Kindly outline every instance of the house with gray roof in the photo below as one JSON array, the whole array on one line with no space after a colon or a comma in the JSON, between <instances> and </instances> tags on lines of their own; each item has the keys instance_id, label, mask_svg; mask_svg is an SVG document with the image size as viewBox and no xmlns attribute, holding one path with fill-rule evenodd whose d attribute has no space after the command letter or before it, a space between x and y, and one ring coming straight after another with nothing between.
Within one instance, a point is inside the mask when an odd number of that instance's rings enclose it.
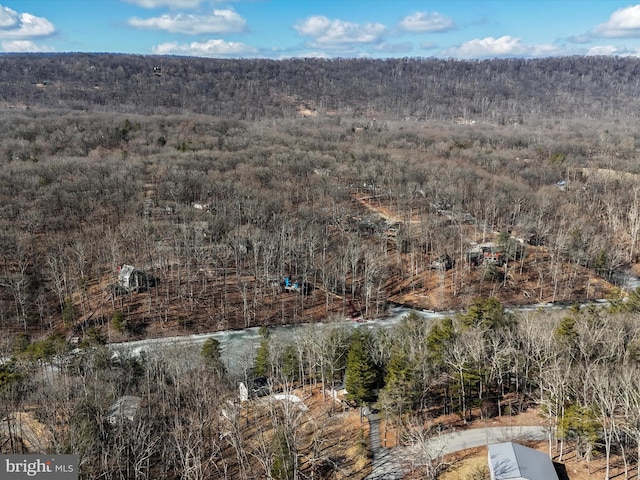
<instances>
[{"instance_id":1,"label":"house with gray roof","mask_svg":"<svg viewBox=\"0 0 640 480\"><path fill-rule=\"evenodd\" d=\"M140 269L130 265L125 264L119 269L118 278L118 286L128 292L137 291L145 291L156 285L157 280L152 276Z\"/></svg>"},{"instance_id":2,"label":"house with gray roof","mask_svg":"<svg viewBox=\"0 0 640 480\"><path fill-rule=\"evenodd\" d=\"M551 458L546 454L538 451L512 442L505 442L503 443L488 445L488 461L491 480L559 480Z\"/></svg>"},{"instance_id":3,"label":"house with gray roof","mask_svg":"<svg viewBox=\"0 0 640 480\"><path fill-rule=\"evenodd\" d=\"M115 424L120 421L127 420L131 422L134 420L139 410L141 402L141 398L136 396L126 395L116 399L114 403L111 406L107 414L107 418L111 424Z\"/></svg>"}]
</instances>

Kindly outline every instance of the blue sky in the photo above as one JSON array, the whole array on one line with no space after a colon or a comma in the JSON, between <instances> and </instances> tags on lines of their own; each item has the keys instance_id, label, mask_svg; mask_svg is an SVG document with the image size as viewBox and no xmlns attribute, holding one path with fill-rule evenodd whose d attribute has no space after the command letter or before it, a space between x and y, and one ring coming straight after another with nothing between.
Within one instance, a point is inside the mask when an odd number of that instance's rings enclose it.
<instances>
[{"instance_id":1,"label":"blue sky","mask_svg":"<svg viewBox=\"0 0 640 480\"><path fill-rule=\"evenodd\" d=\"M345 57L430 57L471 59L518 57L525 58L567 55L601 55L640 56L640 5L616 0L270 0L212 1L208 0L0 0L0 52L104 52L238 58Z\"/></svg>"}]
</instances>

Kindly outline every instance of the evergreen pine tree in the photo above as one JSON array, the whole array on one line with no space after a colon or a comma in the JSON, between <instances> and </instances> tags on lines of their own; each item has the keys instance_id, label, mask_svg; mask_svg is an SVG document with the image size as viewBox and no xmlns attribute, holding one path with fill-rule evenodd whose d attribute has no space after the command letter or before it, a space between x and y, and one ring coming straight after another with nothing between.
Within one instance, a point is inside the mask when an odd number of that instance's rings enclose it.
<instances>
[{"instance_id":1,"label":"evergreen pine tree","mask_svg":"<svg viewBox=\"0 0 640 480\"><path fill-rule=\"evenodd\" d=\"M274 480L289 480L295 478L295 460L293 456L287 436L283 428L279 427L275 432L272 442L272 446L273 463L271 469L271 475Z\"/></svg>"},{"instance_id":2,"label":"evergreen pine tree","mask_svg":"<svg viewBox=\"0 0 640 480\"><path fill-rule=\"evenodd\" d=\"M578 340L579 335L576 326L576 319L571 316L564 316L561 320L554 332L554 335L556 339L562 346L571 350L575 348Z\"/></svg>"},{"instance_id":3,"label":"evergreen pine tree","mask_svg":"<svg viewBox=\"0 0 640 480\"><path fill-rule=\"evenodd\" d=\"M281 368L281 373L284 379L289 380L294 380L298 378L298 355L296 349L293 345L287 345L282 352L282 356L280 360Z\"/></svg>"},{"instance_id":4,"label":"evergreen pine tree","mask_svg":"<svg viewBox=\"0 0 640 480\"><path fill-rule=\"evenodd\" d=\"M371 333L358 330L353 333L350 344L347 360L345 386L348 393L348 398L359 404L373 402L376 398L375 388L378 380L378 372L369 351L369 346L372 341Z\"/></svg>"},{"instance_id":5,"label":"evergreen pine tree","mask_svg":"<svg viewBox=\"0 0 640 480\"><path fill-rule=\"evenodd\" d=\"M270 375L271 369L270 357L269 338L265 336L261 341L260 345L257 350L253 368L253 372L256 377L266 377Z\"/></svg>"},{"instance_id":6,"label":"evergreen pine tree","mask_svg":"<svg viewBox=\"0 0 640 480\"><path fill-rule=\"evenodd\" d=\"M466 314L461 315L462 324L468 327L488 328L495 331L498 327L507 326L513 322L512 316L506 312L504 307L497 298L493 297L487 298L477 298L469 307Z\"/></svg>"},{"instance_id":7,"label":"evergreen pine tree","mask_svg":"<svg viewBox=\"0 0 640 480\"><path fill-rule=\"evenodd\" d=\"M226 370L222 361L220 347L220 342L212 337L205 341L201 350L201 356L207 366L211 368L220 375L224 374Z\"/></svg>"},{"instance_id":8,"label":"evergreen pine tree","mask_svg":"<svg viewBox=\"0 0 640 480\"><path fill-rule=\"evenodd\" d=\"M451 318L447 318L434 323L426 338L429 358L435 368L444 365L446 352L447 352L456 335L455 327Z\"/></svg>"},{"instance_id":9,"label":"evergreen pine tree","mask_svg":"<svg viewBox=\"0 0 640 480\"><path fill-rule=\"evenodd\" d=\"M401 415L405 410L413 404L416 390L414 387L414 366L410 360L408 354L401 347L395 346L386 367L385 384L383 391L387 411L392 412L397 415Z\"/></svg>"}]
</instances>

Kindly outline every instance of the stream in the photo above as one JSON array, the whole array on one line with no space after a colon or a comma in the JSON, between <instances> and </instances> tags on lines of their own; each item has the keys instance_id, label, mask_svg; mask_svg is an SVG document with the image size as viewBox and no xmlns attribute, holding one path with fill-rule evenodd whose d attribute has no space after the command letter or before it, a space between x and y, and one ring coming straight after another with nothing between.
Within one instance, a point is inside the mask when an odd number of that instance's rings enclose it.
<instances>
[{"instance_id":1,"label":"stream","mask_svg":"<svg viewBox=\"0 0 640 480\"><path fill-rule=\"evenodd\" d=\"M219 341L223 361L232 375L243 375L252 365L256 349L260 342L259 326L240 330L231 330L202 334L149 339L128 342L108 344L115 355L138 356L144 353L148 355L175 356L184 359L196 360L202 346L207 339L213 337ZM389 328L399 323L405 315L414 309L403 306L391 307L388 316L361 322L347 320L340 322L288 325L273 326L269 328L271 338L287 341L303 329L312 328L320 329L341 327L352 328L366 328L370 329ZM542 310L563 310L571 307L571 303L544 303L506 309L507 311L518 312L532 312ZM635 276L630 272L621 272L618 278L623 290L632 291L640 286L640 277ZM456 315L458 311L445 311L439 312L414 310L427 321L444 318ZM607 300L595 300L594 304L607 305Z\"/></svg>"},{"instance_id":2,"label":"stream","mask_svg":"<svg viewBox=\"0 0 640 480\"><path fill-rule=\"evenodd\" d=\"M255 353L262 337L259 332L259 327L253 327L242 330L229 330L210 333L140 340L136 341L109 344L109 348L117 355L133 356L148 355L159 355L166 358L174 356L189 360L196 361L203 344L208 338L216 338L220 343L222 359L230 373L235 376L244 376L245 371L252 366ZM302 330L311 328L320 329L343 327L352 329L363 328L374 330L382 328L389 328L399 323L407 313L414 311L427 321L454 316L460 312L454 311L444 311L440 312L416 310L402 306L390 308L388 316L360 322L348 320L338 322L273 326L268 328L272 339L285 341L293 337ZM547 303L507 309L507 311L530 312L541 310L562 310L571 307L566 304L555 304Z\"/></svg>"}]
</instances>

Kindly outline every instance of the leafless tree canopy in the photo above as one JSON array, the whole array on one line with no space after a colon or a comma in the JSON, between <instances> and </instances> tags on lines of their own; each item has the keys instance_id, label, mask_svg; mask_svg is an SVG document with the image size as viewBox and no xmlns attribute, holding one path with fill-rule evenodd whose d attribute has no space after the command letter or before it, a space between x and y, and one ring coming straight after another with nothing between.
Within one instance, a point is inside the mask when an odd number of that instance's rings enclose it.
<instances>
[{"instance_id":1,"label":"leafless tree canopy","mask_svg":"<svg viewBox=\"0 0 640 480\"><path fill-rule=\"evenodd\" d=\"M285 403L265 403L250 409L237 403L237 380L261 392L323 391L328 417L335 420L332 388L354 372L362 372L354 402L374 403L401 442L426 444L433 415L457 413L464 423L475 416L511 415L530 405L541 406L554 433L554 447L561 456L569 445L582 458L618 456L629 474L640 456L639 331L640 292L629 289L629 274L637 265L640 241L640 173L638 165L638 59L601 57L474 61L422 59L370 60L223 60L115 55L0 55L0 329L0 451L44 450L79 454L83 478L332 478L349 462L328 452L328 425ZM192 350L158 356L113 356L108 342L261 327L260 346L237 349L233 370L212 341L203 356ZM428 323L415 314L360 341L344 325L384 316L392 303L426 310L459 310L449 318ZM292 337L270 336L268 326L341 321L335 328L310 325ZM136 398L137 412L131 419L109 417L110 408L122 397ZM515 313L504 306L561 301L564 311ZM21 430L27 420L47 432L45 447L35 445ZM445 465L440 455L424 452L420 467L435 475ZM124 264L144 280L133 288L118 281ZM354 448L368 466L366 438ZM609 303L600 307L588 303L605 297Z\"/></svg>"}]
</instances>

